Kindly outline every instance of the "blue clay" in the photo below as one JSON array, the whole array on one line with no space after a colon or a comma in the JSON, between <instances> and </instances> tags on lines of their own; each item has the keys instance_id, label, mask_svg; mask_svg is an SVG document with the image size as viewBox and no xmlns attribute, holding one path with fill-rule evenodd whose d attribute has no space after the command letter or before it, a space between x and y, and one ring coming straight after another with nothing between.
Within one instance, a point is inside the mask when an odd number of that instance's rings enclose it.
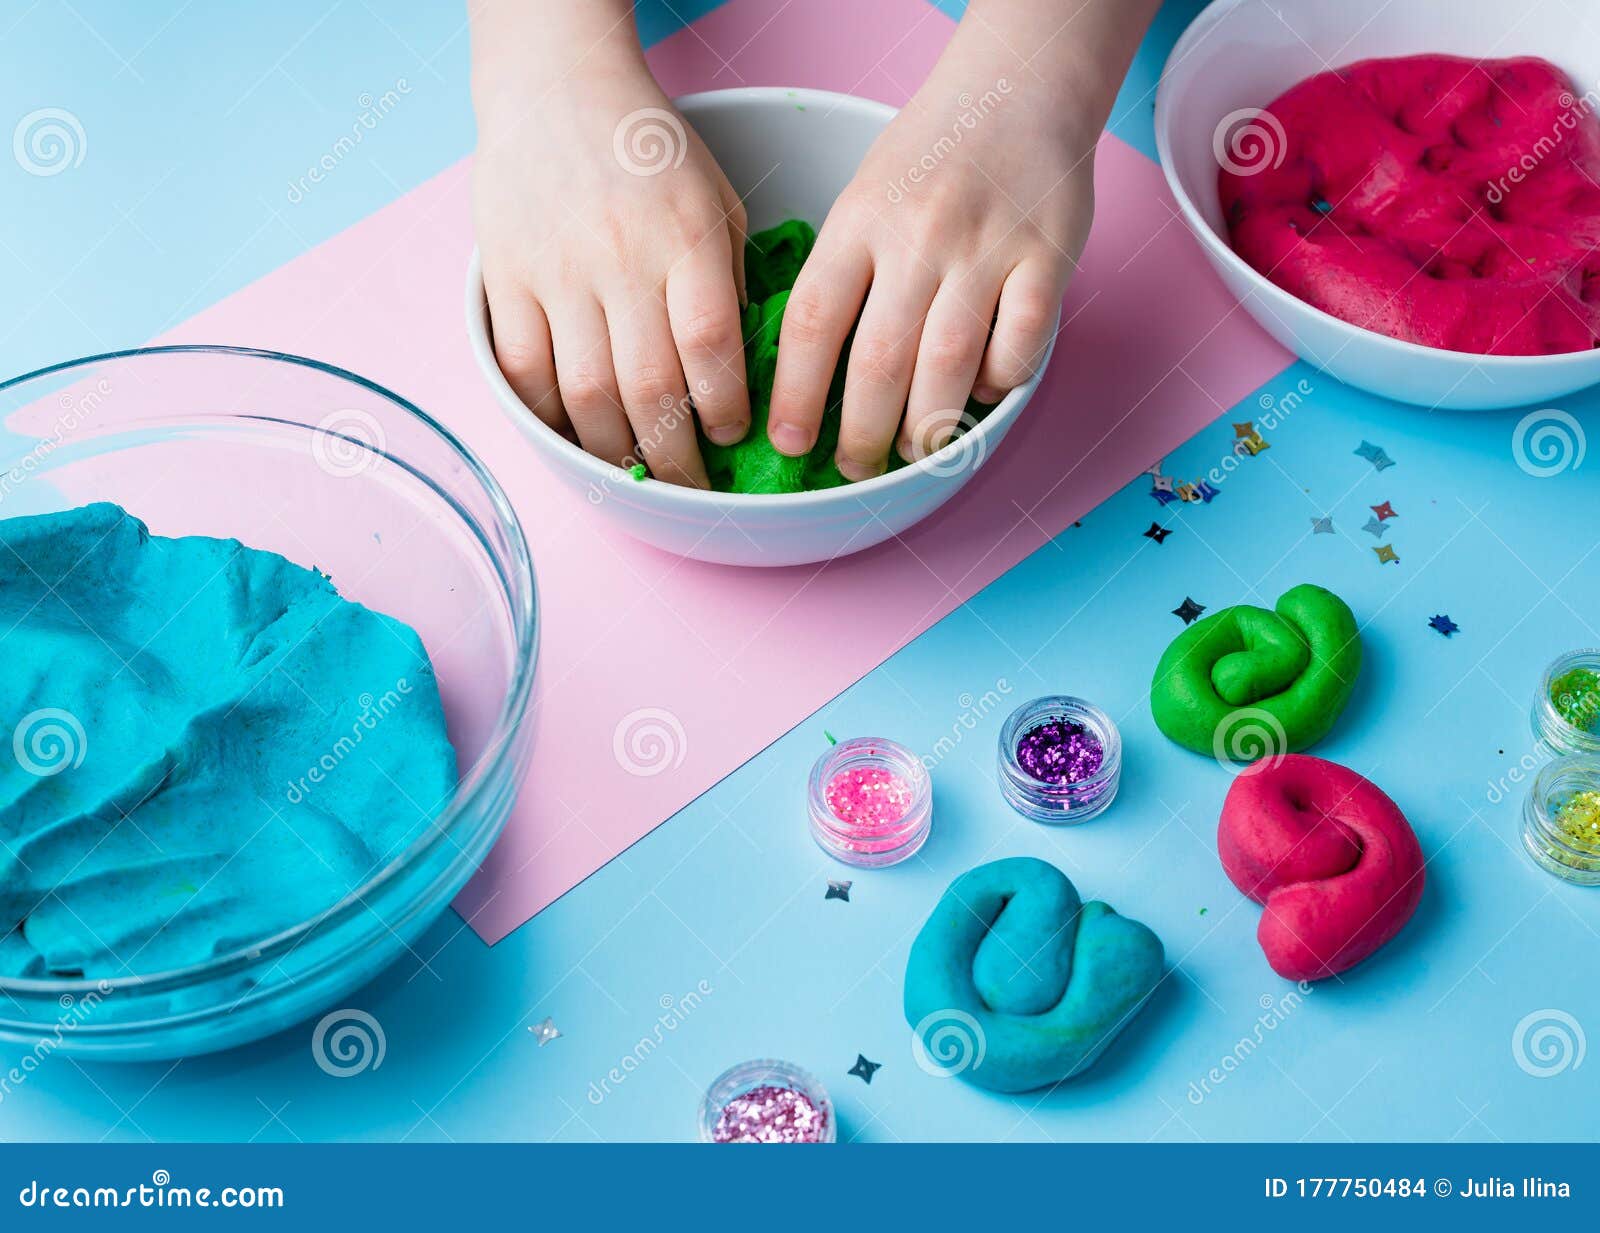
<instances>
[{"instance_id":1,"label":"blue clay","mask_svg":"<svg viewBox=\"0 0 1600 1233\"><path fill-rule=\"evenodd\" d=\"M404 851L448 803L457 770L433 671L419 637L405 624L343 599L324 575L233 540L152 537L141 521L103 502L62 513L0 521L0 733L0 821L0 976L108 978L165 971L260 942L335 905Z\"/></svg>"},{"instance_id":2,"label":"blue clay","mask_svg":"<svg viewBox=\"0 0 1600 1233\"><path fill-rule=\"evenodd\" d=\"M1050 864L1033 858L1009 858L973 868L951 884L914 941L906 973L903 1010L922 1044L924 1063L998 1092L1020 1092L1059 1082L1086 1070L1143 1005L1163 976L1163 945L1148 927L1118 915L1102 901L1083 904L1070 879Z\"/></svg>"}]
</instances>

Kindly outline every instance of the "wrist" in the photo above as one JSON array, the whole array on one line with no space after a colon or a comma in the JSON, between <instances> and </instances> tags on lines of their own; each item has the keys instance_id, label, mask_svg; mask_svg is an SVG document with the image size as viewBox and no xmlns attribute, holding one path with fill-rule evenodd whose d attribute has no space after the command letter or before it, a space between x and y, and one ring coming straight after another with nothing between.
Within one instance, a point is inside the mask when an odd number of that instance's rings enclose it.
<instances>
[{"instance_id":1,"label":"wrist","mask_svg":"<svg viewBox=\"0 0 1600 1233\"><path fill-rule=\"evenodd\" d=\"M564 111L592 110L605 100L660 94L630 22L615 23L597 34L557 22L552 29L529 30L518 24L474 25L471 88L480 132L520 127L531 117Z\"/></svg>"}]
</instances>

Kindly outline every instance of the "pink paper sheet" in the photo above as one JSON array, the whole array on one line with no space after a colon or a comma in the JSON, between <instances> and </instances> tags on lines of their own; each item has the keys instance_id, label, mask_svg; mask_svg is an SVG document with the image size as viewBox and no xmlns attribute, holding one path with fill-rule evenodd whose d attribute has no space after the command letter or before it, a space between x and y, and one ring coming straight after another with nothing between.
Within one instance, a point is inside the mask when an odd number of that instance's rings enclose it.
<instances>
[{"instance_id":1,"label":"pink paper sheet","mask_svg":"<svg viewBox=\"0 0 1600 1233\"><path fill-rule=\"evenodd\" d=\"M1105 138L1097 162L1098 215L1050 372L1025 419L954 502L902 539L824 567L743 571L674 559L609 532L588 504L551 479L498 409L470 357L462 320L464 267L472 244L466 163L456 165L393 204L177 328L165 341L224 342L299 352L350 368L403 393L453 428L490 464L515 504L532 547L544 607L535 711L541 716L530 772L503 839L455 905L487 942L497 941L707 789L1290 362L1231 302L1185 232L1156 165L1120 141ZM650 62L670 93L747 84L815 85L902 103L937 56L954 25L922 0L735 0L655 48ZM657 774L631 774L615 746L631 715L664 711L671 753ZM837 615L849 611L849 638L840 637Z\"/></svg>"}]
</instances>

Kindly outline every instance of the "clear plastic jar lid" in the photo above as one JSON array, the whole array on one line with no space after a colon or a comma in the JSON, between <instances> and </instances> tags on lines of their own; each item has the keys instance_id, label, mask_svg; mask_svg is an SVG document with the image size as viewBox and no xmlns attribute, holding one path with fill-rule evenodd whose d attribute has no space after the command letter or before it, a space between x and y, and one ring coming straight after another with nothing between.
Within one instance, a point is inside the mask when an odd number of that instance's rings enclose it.
<instances>
[{"instance_id":1,"label":"clear plastic jar lid","mask_svg":"<svg viewBox=\"0 0 1600 1233\"><path fill-rule=\"evenodd\" d=\"M1556 758L1537 773L1524 801L1522 837L1525 850L1538 866L1568 881L1580 885L1600 885L1600 758L1581 755Z\"/></svg>"}]
</instances>

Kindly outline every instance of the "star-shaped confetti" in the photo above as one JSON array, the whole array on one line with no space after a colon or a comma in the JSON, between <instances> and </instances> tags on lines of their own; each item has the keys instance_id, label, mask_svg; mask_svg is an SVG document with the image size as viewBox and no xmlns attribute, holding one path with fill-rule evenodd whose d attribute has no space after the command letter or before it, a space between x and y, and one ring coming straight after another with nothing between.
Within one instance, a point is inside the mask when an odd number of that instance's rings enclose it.
<instances>
[{"instance_id":1,"label":"star-shaped confetti","mask_svg":"<svg viewBox=\"0 0 1600 1233\"><path fill-rule=\"evenodd\" d=\"M1159 545L1171 534L1171 529L1162 527L1153 521L1149 528L1143 533L1144 537L1151 539Z\"/></svg>"},{"instance_id":2,"label":"star-shaped confetti","mask_svg":"<svg viewBox=\"0 0 1600 1233\"><path fill-rule=\"evenodd\" d=\"M537 1043L541 1048L562 1035L550 1017L546 1017L540 1022L529 1027L528 1031L534 1035Z\"/></svg>"},{"instance_id":3,"label":"star-shaped confetti","mask_svg":"<svg viewBox=\"0 0 1600 1233\"><path fill-rule=\"evenodd\" d=\"M1380 563L1397 563L1399 559L1392 546L1388 544L1384 544L1373 549Z\"/></svg>"},{"instance_id":4,"label":"star-shaped confetti","mask_svg":"<svg viewBox=\"0 0 1600 1233\"><path fill-rule=\"evenodd\" d=\"M1358 448L1352 452L1370 461L1376 470L1381 471L1390 466L1395 465L1393 460L1387 455L1383 448L1363 440Z\"/></svg>"},{"instance_id":5,"label":"star-shaped confetti","mask_svg":"<svg viewBox=\"0 0 1600 1233\"><path fill-rule=\"evenodd\" d=\"M849 903L849 893L853 883L849 880L828 880L824 901L837 899Z\"/></svg>"},{"instance_id":6,"label":"star-shaped confetti","mask_svg":"<svg viewBox=\"0 0 1600 1233\"><path fill-rule=\"evenodd\" d=\"M1172 492L1174 487L1173 480L1168 476L1158 472L1152 474L1152 489L1159 492Z\"/></svg>"},{"instance_id":7,"label":"star-shaped confetti","mask_svg":"<svg viewBox=\"0 0 1600 1233\"><path fill-rule=\"evenodd\" d=\"M1310 518L1314 534L1335 533L1331 516L1323 516Z\"/></svg>"},{"instance_id":8,"label":"star-shaped confetti","mask_svg":"<svg viewBox=\"0 0 1600 1233\"><path fill-rule=\"evenodd\" d=\"M1219 495L1219 490L1215 488L1207 482L1202 479L1196 487L1196 491L1200 499L1205 503L1209 504L1213 499Z\"/></svg>"},{"instance_id":9,"label":"star-shaped confetti","mask_svg":"<svg viewBox=\"0 0 1600 1233\"><path fill-rule=\"evenodd\" d=\"M1377 519L1381 522L1391 518L1397 517L1397 514L1388 500L1378 505L1370 506Z\"/></svg>"},{"instance_id":10,"label":"star-shaped confetti","mask_svg":"<svg viewBox=\"0 0 1600 1233\"><path fill-rule=\"evenodd\" d=\"M1448 615L1439 614L1432 617L1428 622L1429 626L1445 637L1449 637L1460 628Z\"/></svg>"},{"instance_id":11,"label":"star-shaped confetti","mask_svg":"<svg viewBox=\"0 0 1600 1233\"><path fill-rule=\"evenodd\" d=\"M1384 523L1374 515L1367 520L1362 529L1381 539L1388 529Z\"/></svg>"},{"instance_id":12,"label":"star-shaped confetti","mask_svg":"<svg viewBox=\"0 0 1600 1233\"><path fill-rule=\"evenodd\" d=\"M1270 447L1253 422L1233 423L1236 436L1234 450L1236 454L1256 455Z\"/></svg>"},{"instance_id":13,"label":"star-shaped confetti","mask_svg":"<svg viewBox=\"0 0 1600 1233\"><path fill-rule=\"evenodd\" d=\"M1178 499L1172 491L1153 488L1150 495L1157 500L1160 505L1165 506L1172 503Z\"/></svg>"},{"instance_id":14,"label":"star-shaped confetti","mask_svg":"<svg viewBox=\"0 0 1600 1233\"><path fill-rule=\"evenodd\" d=\"M1205 606L1197 603L1191 598L1186 596L1181 605L1172 611L1174 615L1180 617L1185 625L1190 624L1205 611Z\"/></svg>"},{"instance_id":15,"label":"star-shaped confetti","mask_svg":"<svg viewBox=\"0 0 1600 1233\"><path fill-rule=\"evenodd\" d=\"M882 1064L869 1061L865 1056L858 1053L856 1063L847 1073L852 1076L861 1078L865 1083L871 1084L874 1073L881 1068Z\"/></svg>"}]
</instances>

